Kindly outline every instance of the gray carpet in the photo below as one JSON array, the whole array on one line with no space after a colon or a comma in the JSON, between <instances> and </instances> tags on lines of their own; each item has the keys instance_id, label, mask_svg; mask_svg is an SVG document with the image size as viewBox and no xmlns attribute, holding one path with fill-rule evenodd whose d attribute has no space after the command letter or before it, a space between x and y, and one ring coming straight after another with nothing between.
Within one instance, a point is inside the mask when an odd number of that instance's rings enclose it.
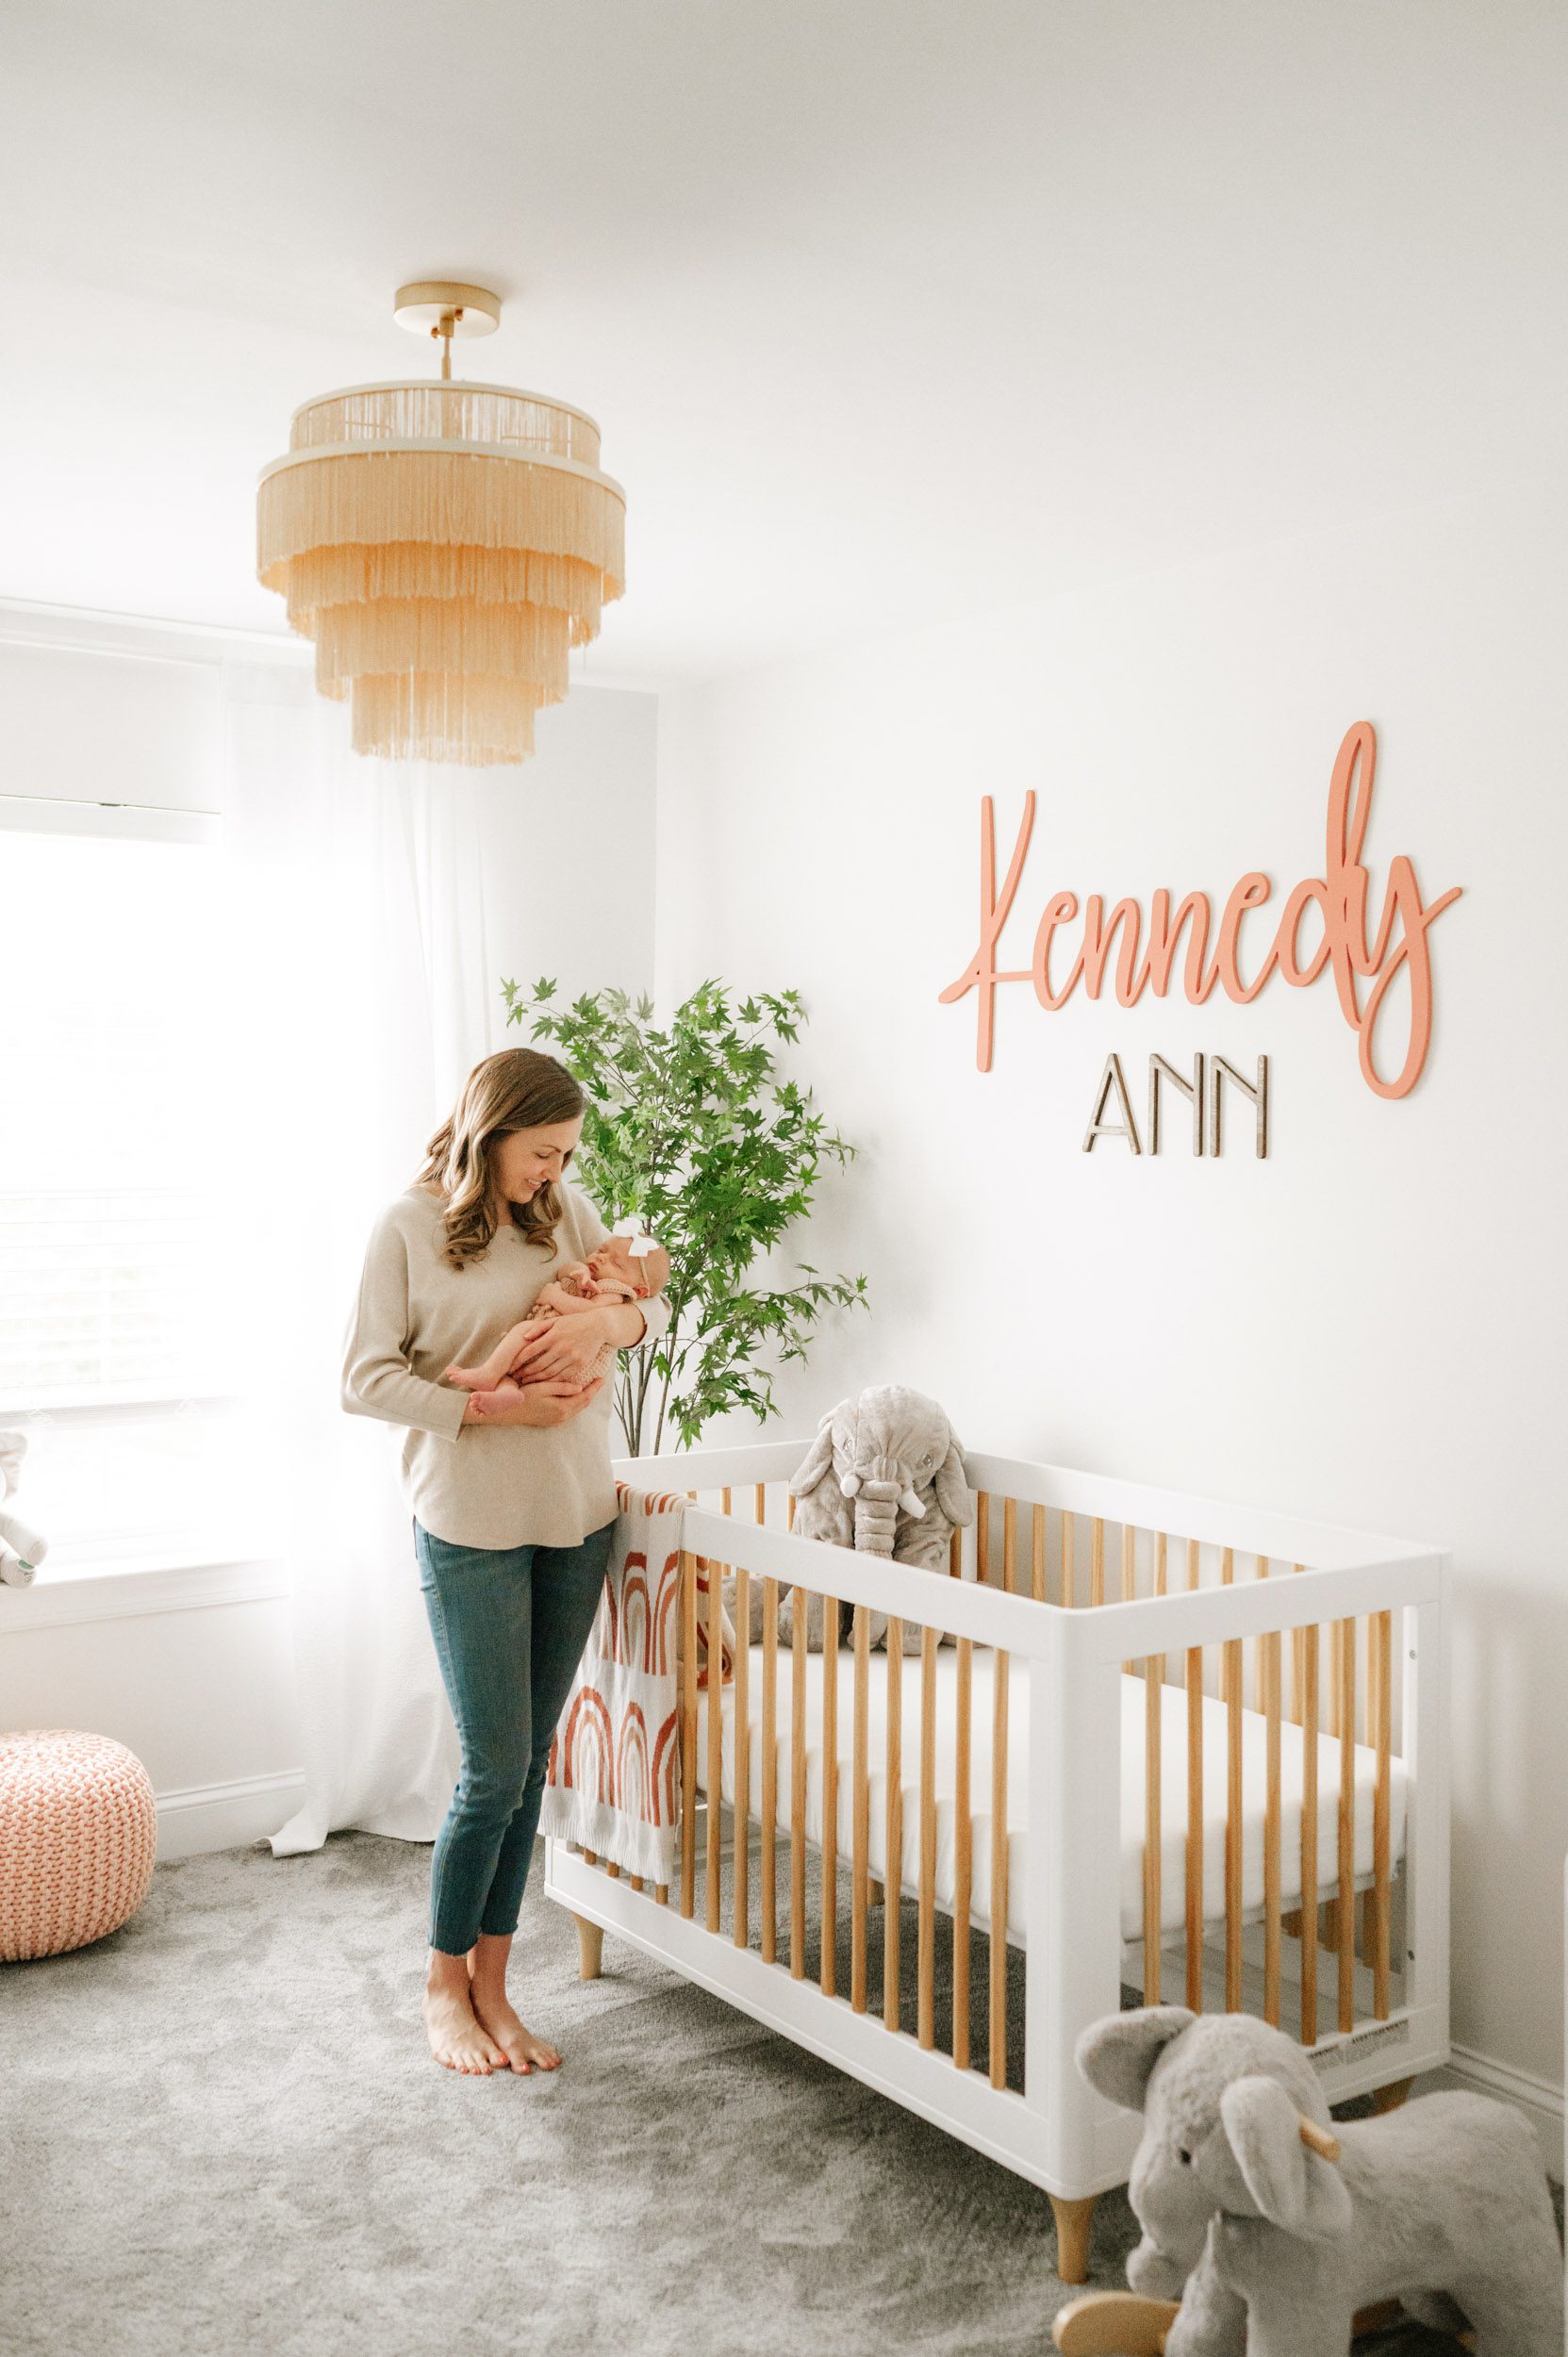
<instances>
[{"instance_id":1,"label":"gray carpet","mask_svg":"<svg viewBox=\"0 0 1568 2357\"><path fill-rule=\"evenodd\" d=\"M74 1955L0 1969L0 2353L13 2357L475 2357L538 2348L560 2357L613 2347L632 2357L869 2357L872 2351L1044 2353L1059 2301L1048 2201L1033 2188L609 1937L602 1980L580 1984L571 1920L531 1886L513 1971L523 2014L566 2053L559 2074L465 2082L428 2062L419 2019L428 1850L351 1834L311 1856L276 1861L262 1848L161 1866L142 1911L117 1935ZM1094 2282L1116 2285L1134 2228L1122 2195L1111 2195L1095 2220ZM1451 2357L1454 2345L1412 2331L1383 2345L1388 2357Z\"/></svg>"}]
</instances>

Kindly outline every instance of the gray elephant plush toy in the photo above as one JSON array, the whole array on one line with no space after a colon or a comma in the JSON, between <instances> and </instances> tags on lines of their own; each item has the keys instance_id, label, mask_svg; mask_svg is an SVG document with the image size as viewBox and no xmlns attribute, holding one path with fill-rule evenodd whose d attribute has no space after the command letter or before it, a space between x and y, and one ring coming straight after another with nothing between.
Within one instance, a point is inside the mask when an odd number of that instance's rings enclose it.
<instances>
[{"instance_id":1,"label":"gray elephant plush toy","mask_svg":"<svg viewBox=\"0 0 1568 2357\"><path fill-rule=\"evenodd\" d=\"M1381 2118L1335 2125L1306 2053L1283 2034L1245 2015L1204 2016L1173 2006L1125 2011L1093 2025L1078 2041L1078 2066L1098 2091L1145 2118L1129 2193L1144 2236L1127 2264L1132 2289L1181 2302L1165 2342L1166 2357L1346 2357L1356 2310L1396 2297L1417 2320L1450 2332L1469 2323L1481 2357L1560 2357L1563 2347L1563 2260L1535 2135L1521 2115L1486 2098L1461 2093L1432 2094Z\"/></svg>"},{"instance_id":2,"label":"gray elephant plush toy","mask_svg":"<svg viewBox=\"0 0 1568 2357\"><path fill-rule=\"evenodd\" d=\"M865 1551L933 1571L946 1571L952 1530L973 1523L975 1508L963 1468L963 1449L939 1404L907 1386L872 1386L836 1405L820 1422L817 1440L789 1485L797 1505L794 1534ZM887 1615L871 1613L868 1637L873 1647L886 1642ZM903 1651L918 1651L922 1633L918 1624L902 1624ZM853 1618L846 1608L840 1634L850 1636Z\"/></svg>"},{"instance_id":3,"label":"gray elephant plush toy","mask_svg":"<svg viewBox=\"0 0 1568 2357\"><path fill-rule=\"evenodd\" d=\"M872 1386L839 1403L821 1419L817 1438L789 1486L797 1506L794 1535L881 1555L934 1571L947 1570L951 1532L972 1523L976 1508L964 1473L962 1446L938 1403L904 1385ZM820 1599L808 1611L808 1648L819 1649L822 1641ZM793 1591L780 1597L780 1639L787 1641L792 1632ZM869 1615L870 1642L885 1645L887 1615ZM903 1624L903 1651L918 1651L921 1632L918 1624ZM760 1583L752 1583L753 1642L760 1637ZM841 1611L838 1642L851 1634L851 1614Z\"/></svg>"}]
</instances>

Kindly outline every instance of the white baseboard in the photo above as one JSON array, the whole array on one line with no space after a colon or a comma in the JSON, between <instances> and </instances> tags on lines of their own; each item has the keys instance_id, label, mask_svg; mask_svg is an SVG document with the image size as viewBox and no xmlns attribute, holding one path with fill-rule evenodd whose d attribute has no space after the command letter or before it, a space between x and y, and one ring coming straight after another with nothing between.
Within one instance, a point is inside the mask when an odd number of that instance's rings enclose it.
<instances>
[{"instance_id":1,"label":"white baseboard","mask_svg":"<svg viewBox=\"0 0 1568 2357\"><path fill-rule=\"evenodd\" d=\"M304 1799L304 1772L296 1769L273 1774L170 1791L157 1796L157 1857L160 1862L254 1843L271 1836L295 1812Z\"/></svg>"},{"instance_id":2,"label":"white baseboard","mask_svg":"<svg viewBox=\"0 0 1568 2357\"><path fill-rule=\"evenodd\" d=\"M1560 2183L1564 2177L1564 2095L1562 2086L1464 2048L1454 2047L1449 2067L1425 2075L1416 2092L1431 2092L1447 2086L1480 2093L1511 2104L1523 2112L1536 2131L1548 2174Z\"/></svg>"}]
</instances>

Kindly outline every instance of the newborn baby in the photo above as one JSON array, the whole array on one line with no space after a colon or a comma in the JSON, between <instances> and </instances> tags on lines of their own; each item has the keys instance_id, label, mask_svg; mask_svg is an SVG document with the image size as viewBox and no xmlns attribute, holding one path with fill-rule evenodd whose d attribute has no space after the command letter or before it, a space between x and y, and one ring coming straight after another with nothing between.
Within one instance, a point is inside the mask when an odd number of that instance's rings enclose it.
<instances>
[{"instance_id":1,"label":"newborn baby","mask_svg":"<svg viewBox=\"0 0 1568 2357\"><path fill-rule=\"evenodd\" d=\"M486 1360L476 1367L448 1366L444 1380L470 1391L520 1390L530 1378L528 1367L515 1364L522 1346L533 1338L534 1323L586 1312L601 1306L642 1300L662 1290L669 1276L669 1256L650 1239L613 1235L584 1261L569 1265L541 1290L526 1319L510 1328ZM608 1343L584 1382L607 1373L615 1361L616 1346ZM638 1242L646 1246L640 1254L632 1249Z\"/></svg>"}]
</instances>

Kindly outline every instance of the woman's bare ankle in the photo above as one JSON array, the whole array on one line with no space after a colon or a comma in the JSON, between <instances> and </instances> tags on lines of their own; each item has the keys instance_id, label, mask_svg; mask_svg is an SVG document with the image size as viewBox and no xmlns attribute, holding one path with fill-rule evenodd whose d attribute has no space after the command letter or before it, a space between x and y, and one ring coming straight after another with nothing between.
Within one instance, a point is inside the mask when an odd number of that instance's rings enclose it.
<instances>
[{"instance_id":1,"label":"woman's bare ankle","mask_svg":"<svg viewBox=\"0 0 1568 2357\"><path fill-rule=\"evenodd\" d=\"M461 1954L454 1954L432 1948L427 1954L426 1993L467 1997L469 1986L468 1956Z\"/></svg>"},{"instance_id":2,"label":"woman's bare ankle","mask_svg":"<svg viewBox=\"0 0 1568 2357\"><path fill-rule=\"evenodd\" d=\"M464 1961L471 1987L492 2001L504 2002L506 1994L506 1977L513 1935L489 1935L482 1932Z\"/></svg>"}]
</instances>

